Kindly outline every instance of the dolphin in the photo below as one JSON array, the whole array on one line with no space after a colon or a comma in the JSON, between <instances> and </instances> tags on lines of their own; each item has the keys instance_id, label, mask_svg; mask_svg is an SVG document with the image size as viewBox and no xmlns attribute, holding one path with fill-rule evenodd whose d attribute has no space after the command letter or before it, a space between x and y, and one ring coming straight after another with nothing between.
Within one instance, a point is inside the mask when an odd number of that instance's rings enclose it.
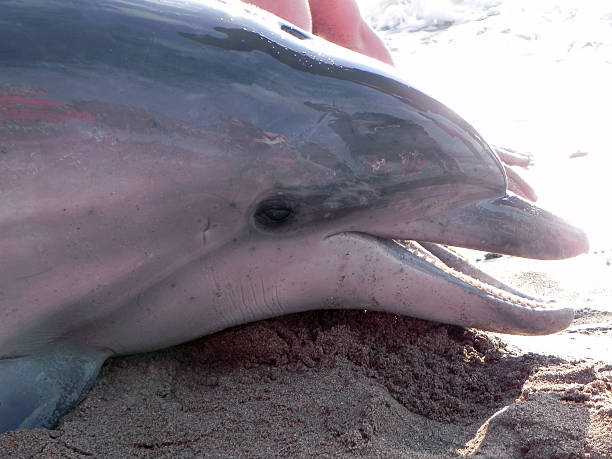
<instances>
[{"instance_id":1,"label":"dolphin","mask_svg":"<svg viewBox=\"0 0 612 459\"><path fill-rule=\"evenodd\" d=\"M326 308L363 308L504 333L547 334L566 328L574 316L571 308L525 296L469 264L450 247L457 246L538 259L561 259L585 252L589 246L584 232L508 192L505 171L497 155L473 127L445 106L409 85L395 69L331 44L272 16L238 3L160 0L3 0L0 9L0 431L53 426L83 398L107 357L164 348L239 324L299 311Z\"/></svg>"}]
</instances>

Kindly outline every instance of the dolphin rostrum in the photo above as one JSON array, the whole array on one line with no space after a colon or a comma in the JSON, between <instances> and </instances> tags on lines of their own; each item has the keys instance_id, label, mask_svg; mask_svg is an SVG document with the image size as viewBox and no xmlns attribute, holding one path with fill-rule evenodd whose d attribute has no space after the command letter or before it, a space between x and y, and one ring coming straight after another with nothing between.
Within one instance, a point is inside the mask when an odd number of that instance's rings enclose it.
<instances>
[{"instance_id":1,"label":"dolphin rostrum","mask_svg":"<svg viewBox=\"0 0 612 459\"><path fill-rule=\"evenodd\" d=\"M325 308L364 308L505 333L546 334L568 327L574 315L571 309L529 298L476 269L445 246L458 246L539 259L558 259L581 254L589 247L584 234L555 216L507 193L507 181L501 161L479 134L451 110L405 83L394 69L338 47L240 3L157 0L3 0L0 9L0 432L20 428L51 427L83 397L106 357L171 346L234 325L298 311Z\"/></svg>"}]
</instances>

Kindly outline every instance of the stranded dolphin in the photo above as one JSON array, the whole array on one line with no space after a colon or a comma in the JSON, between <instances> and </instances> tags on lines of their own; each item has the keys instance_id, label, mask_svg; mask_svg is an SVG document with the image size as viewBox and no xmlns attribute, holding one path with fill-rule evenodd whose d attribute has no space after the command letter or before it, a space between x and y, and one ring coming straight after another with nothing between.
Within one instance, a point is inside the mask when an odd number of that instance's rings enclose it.
<instances>
[{"instance_id":1,"label":"stranded dolphin","mask_svg":"<svg viewBox=\"0 0 612 459\"><path fill-rule=\"evenodd\" d=\"M567 258L588 250L585 235L554 216L507 193L507 179L498 157L471 126L443 105L403 82L393 69L330 44L277 19L237 4L143 0L4 0L0 16L0 431L52 425L81 399L106 357L166 347L241 323L293 312L321 308L365 308L506 333L545 334L565 328L573 318L571 309L539 302L513 291L470 265L438 243L543 259Z\"/></svg>"}]
</instances>

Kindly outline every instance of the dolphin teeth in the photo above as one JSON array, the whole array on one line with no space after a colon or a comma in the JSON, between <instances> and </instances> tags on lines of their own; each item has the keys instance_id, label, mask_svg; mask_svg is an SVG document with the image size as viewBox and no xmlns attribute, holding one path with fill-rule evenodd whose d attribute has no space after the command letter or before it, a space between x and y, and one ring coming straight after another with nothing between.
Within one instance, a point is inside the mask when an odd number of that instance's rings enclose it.
<instances>
[{"instance_id":1,"label":"dolphin teeth","mask_svg":"<svg viewBox=\"0 0 612 459\"><path fill-rule=\"evenodd\" d=\"M478 289L506 302L520 306L533 309L545 307L549 303L541 299L528 296L480 271L480 270L469 263L466 258L450 247L436 244L418 242L410 240L393 240L398 244L418 258L439 269L450 275L457 280L465 284ZM443 258L454 261L451 266L440 257L433 253L430 249L436 252L443 250L447 252ZM470 273L462 272L462 268L470 271ZM497 285L491 285L493 281Z\"/></svg>"}]
</instances>

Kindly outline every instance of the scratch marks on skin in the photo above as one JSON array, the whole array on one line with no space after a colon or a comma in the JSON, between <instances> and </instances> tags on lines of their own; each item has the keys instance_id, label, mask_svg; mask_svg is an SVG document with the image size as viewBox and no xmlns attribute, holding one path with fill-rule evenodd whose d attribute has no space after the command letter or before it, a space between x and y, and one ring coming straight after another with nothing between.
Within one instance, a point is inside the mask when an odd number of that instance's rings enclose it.
<instances>
[{"instance_id":1,"label":"scratch marks on skin","mask_svg":"<svg viewBox=\"0 0 612 459\"><path fill-rule=\"evenodd\" d=\"M241 303L244 310L248 309L247 307L248 303L245 297L244 287L242 283L240 285Z\"/></svg>"},{"instance_id":2,"label":"scratch marks on skin","mask_svg":"<svg viewBox=\"0 0 612 459\"><path fill-rule=\"evenodd\" d=\"M255 286L253 282L249 282L251 292L254 303L255 301L255 307L257 304L257 296Z\"/></svg>"},{"instance_id":3,"label":"scratch marks on skin","mask_svg":"<svg viewBox=\"0 0 612 459\"><path fill-rule=\"evenodd\" d=\"M274 312L273 309L268 302L266 297L265 286L263 279L260 279L261 292L263 303L267 310L271 311L272 313Z\"/></svg>"},{"instance_id":4,"label":"scratch marks on skin","mask_svg":"<svg viewBox=\"0 0 612 459\"><path fill-rule=\"evenodd\" d=\"M281 315L283 314L283 310L279 298L278 291L278 287L274 286L273 290L266 294L266 286L263 278L260 278L261 297L265 310L268 311L270 316ZM255 288L253 283L251 283L255 304L258 305L257 298L255 294ZM269 294L272 297L268 298Z\"/></svg>"},{"instance_id":5,"label":"scratch marks on skin","mask_svg":"<svg viewBox=\"0 0 612 459\"><path fill-rule=\"evenodd\" d=\"M280 302L276 299L278 298L277 287L272 294L272 298L269 298L271 292L266 292L266 287L263 279L260 278L258 287L256 281L247 276L248 287L243 284L240 285L241 303L241 311L247 316L251 317L251 320L257 320L261 319L260 311L266 311L266 316L274 316L282 313L280 306Z\"/></svg>"},{"instance_id":6,"label":"scratch marks on skin","mask_svg":"<svg viewBox=\"0 0 612 459\"><path fill-rule=\"evenodd\" d=\"M263 311L265 316L275 316L283 313L279 298L278 289L276 286L270 291L267 290L263 279L260 278L258 282L247 276L246 280L248 285L241 283L239 288L240 292L238 298L238 291L233 286L228 285L231 290L230 299L233 305L238 306L238 310L242 317L249 317L251 321L258 320L262 318L261 314Z\"/></svg>"},{"instance_id":7,"label":"scratch marks on skin","mask_svg":"<svg viewBox=\"0 0 612 459\"><path fill-rule=\"evenodd\" d=\"M222 323L233 326L236 322L236 318L239 318L241 323L258 320L262 317L258 313L262 309L257 290L253 282L247 274L245 280L249 283L246 286L243 280L238 286L231 282L221 282L212 272L211 277L215 286L215 298L214 305L217 318L222 318ZM273 311L264 299L263 306Z\"/></svg>"},{"instance_id":8,"label":"scratch marks on skin","mask_svg":"<svg viewBox=\"0 0 612 459\"><path fill-rule=\"evenodd\" d=\"M279 286L273 284L268 286L263 278L252 273L244 273L239 279L234 282L229 281L212 266L208 266L204 268L205 276L213 287L212 296L212 304L206 303L214 309L213 313L218 321L228 326L235 325L238 317L241 323L250 321L259 320L263 317L270 317L285 313L280 298Z\"/></svg>"},{"instance_id":9,"label":"scratch marks on skin","mask_svg":"<svg viewBox=\"0 0 612 459\"><path fill-rule=\"evenodd\" d=\"M274 289L274 297L276 301L277 306L279 311L282 311L283 309L280 299L278 290L278 286L275 286Z\"/></svg>"},{"instance_id":10,"label":"scratch marks on skin","mask_svg":"<svg viewBox=\"0 0 612 459\"><path fill-rule=\"evenodd\" d=\"M265 307L270 311L271 315L276 315L280 313L282 314L280 306L280 302L276 301L276 305L274 304L277 297L277 286L274 287L274 290L272 296L270 304L266 297L266 290L264 280L260 279L262 294L263 299Z\"/></svg>"}]
</instances>

